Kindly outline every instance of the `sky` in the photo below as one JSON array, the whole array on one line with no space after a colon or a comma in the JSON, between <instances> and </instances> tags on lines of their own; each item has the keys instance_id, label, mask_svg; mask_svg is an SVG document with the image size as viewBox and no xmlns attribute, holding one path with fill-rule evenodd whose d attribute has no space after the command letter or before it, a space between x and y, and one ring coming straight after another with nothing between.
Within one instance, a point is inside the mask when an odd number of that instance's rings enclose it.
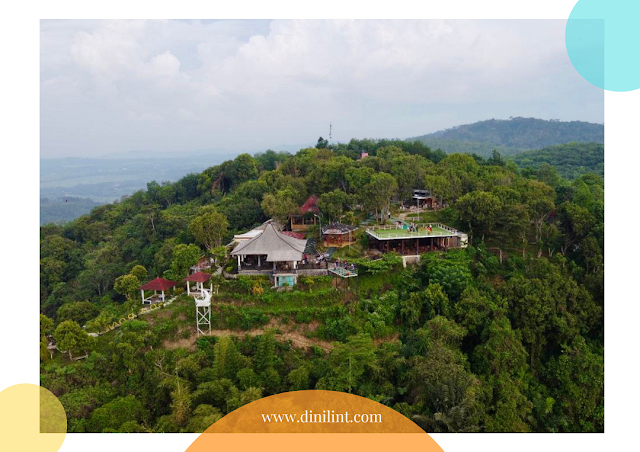
<instances>
[{"instance_id":1,"label":"sky","mask_svg":"<svg viewBox=\"0 0 640 452\"><path fill-rule=\"evenodd\" d=\"M40 25L41 157L93 157L136 151L160 153L206 150L240 153L308 146L327 134L332 123L332 142L347 142L352 138L408 138L479 120L517 116L604 123L604 92L583 79L570 63L564 43L565 20L426 20L404 21L360 20L192 20L115 20L42 20Z\"/></svg>"}]
</instances>

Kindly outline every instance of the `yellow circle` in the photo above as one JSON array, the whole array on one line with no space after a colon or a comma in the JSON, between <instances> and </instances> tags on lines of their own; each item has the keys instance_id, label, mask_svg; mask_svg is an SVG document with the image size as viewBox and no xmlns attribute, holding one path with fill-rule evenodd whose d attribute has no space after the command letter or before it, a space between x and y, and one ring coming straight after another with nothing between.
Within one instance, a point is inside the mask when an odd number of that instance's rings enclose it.
<instances>
[{"instance_id":1,"label":"yellow circle","mask_svg":"<svg viewBox=\"0 0 640 452\"><path fill-rule=\"evenodd\" d=\"M59 450L65 438L67 427L67 420L65 411L57 397L48 390L37 385L29 384L17 384L9 387L0 392L0 449L9 451L18 450L22 451L55 452Z\"/></svg>"}]
</instances>

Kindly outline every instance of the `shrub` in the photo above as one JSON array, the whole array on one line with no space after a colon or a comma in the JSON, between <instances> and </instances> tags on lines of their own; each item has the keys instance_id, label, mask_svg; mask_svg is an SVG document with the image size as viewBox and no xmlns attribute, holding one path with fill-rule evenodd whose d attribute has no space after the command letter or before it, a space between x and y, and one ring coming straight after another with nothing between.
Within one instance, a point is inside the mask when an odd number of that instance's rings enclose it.
<instances>
[{"instance_id":1,"label":"shrub","mask_svg":"<svg viewBox=\"0 0 640 452\"><path fill-rule=\"evenodd\" d=\"M313 319L314 315L312 310L300 310L296 315L295 319L297 323L310 323Z\"/></svg>"},{"instance_id":2,"label":"shrub","mask_svg":"<svg viewBox=\"0 0 640 452\"><path fill-rule=\"evenodd\" d=\"M346 341L349 336L356 334L359 331L353 323L350 315L346 315L346 316L326 322L326 323L318 328L318 334L325 339L331 340L332 338L342 342Z\"/></svg>"}]
</instances>

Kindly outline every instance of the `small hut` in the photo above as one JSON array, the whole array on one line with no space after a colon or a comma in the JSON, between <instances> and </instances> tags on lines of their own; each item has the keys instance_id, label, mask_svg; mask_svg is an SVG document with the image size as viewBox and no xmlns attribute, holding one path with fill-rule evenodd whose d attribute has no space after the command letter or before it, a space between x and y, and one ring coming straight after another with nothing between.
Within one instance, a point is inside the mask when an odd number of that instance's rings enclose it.
<instances>
[{"instance_id":1,"label":"small hut","mask_svg":"<svg viewBox=\"0 0 640 452\"><path fill-rule=\"evenodd\" d=\"M343 223L333 223L323 227L322 231L324 239L324 245L328 247L342 247L350 245L355 242L353 232L358 229L356 226L341 224Z\"/></svg>"},{"instance_id":2,"label":"small hut","mask_svg":"<svg viewBox=\"0 0 640 452\"><path fill-rule=\"evenodd\" d=\"M176 285L176 282L159 277L140 287L142 298L142 304L152 304L158 302L165 302L165 292ZM154 294L148 297L145 297L145 291L151 291L154 290ZM158 291L162 292L158 295Z\"/></svg>"},{"instance_id":3,"label":"small hut","mask_svg":"<svg viewBox=\"0 0 640 452\"><path fill-rule=\"evenodd\" d=\"M317 205L318 196L312 194L299 209L298 213L290 216L290 227L292 231L307 231L312 226L316 225L317 216L321 213Z\"/></svg>"},{"instance_id":4,"label":"small hut","mask_svg":"<svg viewBox=\"0 0 640 452\"><path fill-rule=\"evenodd\" d=\"M211 274L206 273L202 272L195 272L183 280L186 282L187 295L191 295L193 291L195 295L199 295L203 293L204 287L204 283L211 279ZM195 281L195 286L192 290L191 283Z\"/></svg>"},{"instance_id":5,"label":"small hut","mask_svg":"<svg viewBox=\"0 0 640 452\"><path fill-rule=\"evenodd\" d=\"M416 203L417 209L434 209L438 207L437 199L428 190L424 189L413 189L413 199Z\"/></svg>"}]
</instances>

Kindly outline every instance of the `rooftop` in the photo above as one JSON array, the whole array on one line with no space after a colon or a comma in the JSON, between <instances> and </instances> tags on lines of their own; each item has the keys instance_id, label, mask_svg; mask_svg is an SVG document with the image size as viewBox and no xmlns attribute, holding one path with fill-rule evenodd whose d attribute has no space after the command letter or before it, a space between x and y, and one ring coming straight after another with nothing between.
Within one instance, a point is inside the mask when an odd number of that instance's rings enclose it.
<instances>
[{"instance_id":1,"label":"rooftop","mask_svg":"<svg viewBox=\"0 0 640 452\"><path fill-rule=\"evenodd\" d=\"M211 277L212 275L207 273L201 272L197 272L193 274L184 279L184 281L193 282L204 282L208 281Z\"/></svg>"},{"instance_id":2,"label":"rooftop","mask_svg":"<svg viewBox=\"0 0 640 452\"><path fill-rule=\"evenodd\" d=\"M333 223L323 227L322 230L323 234L331 235L336 234L346 234L353 231L359 229L355 226L342 224L343 223Z\"/></svg>"},{"instance_id":3,"label":"rooftop","mask_svg":"<svg viewBox=\"0 0 640 452\"><path fill-rule=\"evenodd\" d=\"M437 223L431 223L432 231L428 232L427 227L430 224L421 224L416 231L411 231L400 226L394 225L375 226L367 228L366 233L378 240L404 239L415 238L450 237L459 236L462 234L457 230L448 226Z\"/></svg>"},{"instance_id":4,"label":"rooftop","mask_svg":"<svg viewBox=\"0 0 640 452\"><path fill-rule=\"evenodd\" d=\"M141 290L158 290L162 291L167 290L176 285L177 283L173 281L158 277L151 281L140 287Z\"/></svg>"},{"instance_id":5,"label":"rooftop","mask_svg":"<svg viewBox=\"0 0 640 452\"><path fill-rule=\"evenodd\" d=\"M313 213L318 214L321 212L320 211L317 205L318 197L315 195L311 195L306 201L300 208L299 210L300 214Z\"/></svg>"},{"instance_id":6,"label":"rooftop","mask_svg":"<svg viewBox=\"0 0 640 452\"><path fill-rule=\"evenodd\" d=\"M266 261L272 262L293 261L301 261L303 253L307 244L307 240L303 240L291 237L282 233L274 226L273 222L269 222L260 234L251 239L242 241L237 245L231 253L231 255L266 255Z\"/></svg>"},{"instance_id":7,"label":"rooftop","mask_svg":"<svg viewBox=\"0 0 640 452\"><path fill-rule=\"evenodd\" d=\"M266 227L268 223L274 220L268 220L259 226L244 233L234 235L233 243L232 241L231 244L240 242L245 240L249 240L254 238L262 233Z\"/></svg>"}]
</instances>

